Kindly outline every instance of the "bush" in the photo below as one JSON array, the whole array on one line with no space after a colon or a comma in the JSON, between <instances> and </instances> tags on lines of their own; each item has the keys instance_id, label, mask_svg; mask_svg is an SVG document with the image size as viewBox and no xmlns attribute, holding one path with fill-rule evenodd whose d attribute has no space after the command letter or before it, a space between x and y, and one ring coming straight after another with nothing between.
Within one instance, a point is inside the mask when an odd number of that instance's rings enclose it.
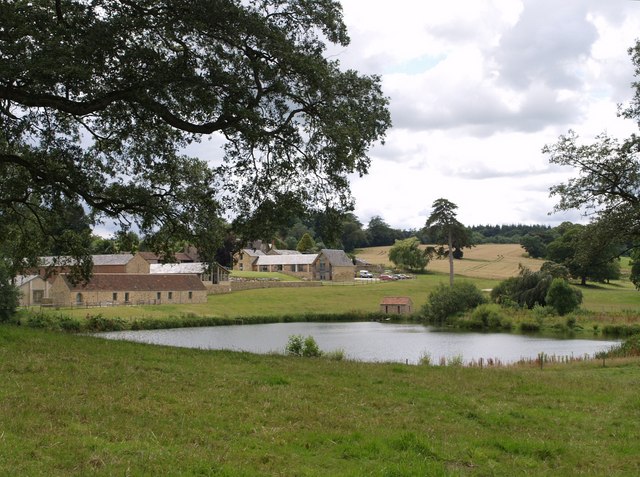
<instances>
[{"instance_id":1,"label":"bush","mask_svg":"<svg viewBox=\"0 0 640 477\"><path fill-rule=\"evenodd\" d=\"M546 303L554 308L560 315L564 315L576 309L582 302L582 292L574 287L571 287L567 281L561 278L554 278L550 285L546 297Z\"/></svg>"},{"instance_id":2,"label":"bush","mask_svg":"<svg viewBox=\"0 0 640 477\"><path fill-rule=\"evenodd\" d=\"M499 303L509 303L513 302L518 303L519 307L533 308L536 304L544 306L547 293L553 278L550 272L542 271L534 272L526 267L520 266L520 270L519 275L503 281L493 288L491 294L492 301Z\"/></svg>"},{"instance_id":3,"label":"bush","mask_svg":"<svg viewBox=\"0 0 640 477\"><path fill-rule=\"evenodd\" d=\"M427 304L423 307L423 313L429 323L443 324L448 321L451 316L466 311L486 302L485 297L475 284L467 282L460 282L452 284L454 286L447 286L441 283L437 288L430 293Z\"/></svg>"},{"instance_id":4,"label":"bush","mask_svg":"<svg viewBox=\"0 0 640 477\"><path fill-rule=\"evenodd\" d=\"M494 329L498 329L503 327L503 321L505 317L502 313L501 307L495 304L481 304L473 311L471 317L473 321L481 324L483 328Z\"/></svg>"},{"instance_id":5,"label":"bush","mask_svg":"<svg viewBox=\"0 0 640 477\"><path fill-rule=\"evenodd\" d=\"M318 357L322 355L322 353L316 341L312 336L308 336L305 338L301 335L290 335L285 350L287 355L310 357Z\"/></svg>"}]
</instances>

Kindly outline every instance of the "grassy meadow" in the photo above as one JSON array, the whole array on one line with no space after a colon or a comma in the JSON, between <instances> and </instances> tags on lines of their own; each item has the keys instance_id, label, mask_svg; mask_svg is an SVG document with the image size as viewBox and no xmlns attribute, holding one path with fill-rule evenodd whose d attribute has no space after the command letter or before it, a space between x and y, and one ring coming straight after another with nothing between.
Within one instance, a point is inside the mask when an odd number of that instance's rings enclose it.
<instances>
[{"instance_id":1,"label":"grassy meadow","mask_svg":"<svg viewBox=\"0 0 640 477\"><path fill-rule=\"evenodd\" d=\"M638 361L609 360L604 367L598 362L513 368L472 368L365 363L162 347L0 325L0 475L57 476L115 475L298 476L535 475L637 475L640 470L640 401L635 384L640 378Z\"/></svg>"},{"instance_id":2,"label":"grassy meadow","mask_svg":"<svg viewBox=\"0 0 640 477\"><path fill-rule=\"evenodd\" d=\"M638 357L583 362L491 368L374 363L176 348L107 340L0 323L0 476L171 475L216 476L397 476L638 475L640 471L640 398L637 391L640 374ZM165 318L228 320L250 317L278 320L285 316L376 312L381 297L398 295L411 296L417 309L425 303L430 290L449 279L446 274L432 271L410 280L294 289L262 289L210 296L207 304L186 306L139 306L49 311L82 321L94 313L131 323L142 318L160 322ZM627 280L583 288L585 301L576 321L586 332L609 323L639 323L640 297ZM457 280L469 280L488 290L512 270L517 274L518 253L497 247L471 249L479 255L456 262ZM27 324L28 315L22 314L20 323Z\"/></svg>"}]
</instances>

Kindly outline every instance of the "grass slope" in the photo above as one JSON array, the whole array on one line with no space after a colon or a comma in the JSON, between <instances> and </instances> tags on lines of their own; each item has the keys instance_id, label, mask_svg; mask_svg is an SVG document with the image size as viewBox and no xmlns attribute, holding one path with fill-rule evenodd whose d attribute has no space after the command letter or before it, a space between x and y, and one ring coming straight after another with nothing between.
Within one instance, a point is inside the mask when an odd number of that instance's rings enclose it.
<instances>
[{"instance_id":1,"label":"grass slope","mask_svg":"<svg viewBox=\"0 0 640 477\"><path fill-rule=\"evenodd\" d=\"M91 475L355 476L480 475L637 475L640 471L640 398L635 385L640 379L638 362L585 363L560 367L505 369L435 367L359 363L169 348L0 326L0 475L60 476Z\"/></svg>"}]
</instances>

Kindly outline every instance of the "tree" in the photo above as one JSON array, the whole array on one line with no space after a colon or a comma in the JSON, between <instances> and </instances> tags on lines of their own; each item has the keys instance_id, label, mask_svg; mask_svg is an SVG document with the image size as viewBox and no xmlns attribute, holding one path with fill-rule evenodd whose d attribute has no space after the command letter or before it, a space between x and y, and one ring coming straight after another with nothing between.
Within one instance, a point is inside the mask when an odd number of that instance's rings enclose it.
<instances>
[{"instance_id":1,"label":"tree","mask_svg":"<svg viewBox=\"0 0 640 477\"><path fill-rule=\"evenodd\" d=\"M431 235L440 247L434 250L438 257L447 257L449 261L449 276L450 286L453 286L454 275L453 253L455 248L460 249L471 246L470 235L462 224L457 219L456 209L457 205L443 198L434 201L432 207L432 211L426 222L426 227ZM447 250L441 245L447 245Z\"/></svg>"},{"instance_id":2,"label":"tree","mask_svg":"<svg viewBox=\"0 0 640 477\"><path fill-rule=\"evenodd\" d=\"M401 269L405 269L415 271L423 271L426 267L430 259L430 253L428 249L419 249L420 241L415 237L402 240L396 240L394 245L389 251L389 260L393 262L395 266Z\"/></svg>"},{"instance_id":3,"label":"tree","mask_svg":"<svg viewBox=\"0 0 640 477\"><path fill-rule=\"evenodd\" d=\"M333 0L304 1L256 0L102 0L30 1L7 0L0 4L0 178L0 235L19 223L39 232L35 240L52 235L44 216L63 217L57 203L68 201L81 203L93 223L112 219L128 229L134 227L157 252L170 252L174 240L185 240L197 246L207 260L213 257L226 232L222 216L233 216L233 229L244 240L270 236L286 218L312 208L348 209L352 206L347 175L368 173L368 150L374 142L381 140L390 124L387 98L381 93L380 78L342 69L337 61L325 59L326 42L346 46L349 42L339 3ZM224 157L208 162L183 155L187 146L211 137L224 142ZM59 251L80 256L88 253L89 244ZM22 258L40 247L25 247Z\"/></svg>"},{"instance_id":4,"label":"tree","mask_svg":"<svg viewBox=\"0 0 640 477\"><path fill-rule=\"evenodd\" d=\"M520 239L520 244L529 255L532 258L541 258L545 257L546 253L546 245L541 237L537 235L527 234Z\"/></svg>"},{"instance_id":5,"label":"tree","mask_svg":"<svg viewBox=\"0 0 640 477\"><path fill-rule=\"evenodd\" d=\"M551 188L551 195L560 198L555 210L579 209L593 220L592 232L598 232L601 237L607 236L614 242L630 243L632 247L638 247L640 232L640 156L640 136L634 134L623 140L619 140L604 133L596 137L595 142L588 144L581 144L576 133L570 130L567 135L562 135L555 144L545 146L542 151L549 155L549 163L558 165L573 167L577 172L577 176ZM634 100L620 113L625 118L634 120L637 124L640 117L640 81L636 81L633 85L635 92ZM640 42L636 42L635 46L629 50L635 69L636 78L640 77Z\"/></svg>"},{"instance_id":6,"label":"tree","mask_svg":"<svg viewBox=\"0 0 640 477\"><path fill-rule=\"evenodd\" d=\"M19 303L20 291L11 281L11 277L4 262L0 259L0 322L6 321L15 313Z\"/></svg>"},{"instance_id":7,"label":"tree","mask_svg":"<svg viewBox=\"0 0 640 477\"><path fill-rule=\"evenodd\" d=\"M519 275L515 277L511 277L501 282L491 290L491 298L494 302L503 304L514 303L524 308L532 308L536 305L542 306L546 305L546 297L551 283L555 277L553 273L558 273L558 267L551 267L535 272L521 265Z\"/></svg>"},{"instance_id":8,"label":"tree","mask_svg":"<svg viewBox=\"0 0 640 477\"><path fill-rule=\"evenodd\" d=\"M552 307L561 315L568 313L576 309L582 302L582 291L570 286L567 280L560 278L554 278L549 287L546 297L546 304Z\"/></svg>"},{"instance_id":9,"label":"tree","mask_svg":"<svg viewBox=\"0 0 640 477\"><path fill-rule=\"evenodd\" d=\"M307 233L305 233L300 240L297 245L296 250L301 253L310 253L317 247L312 237Z\"/></svg>"},{"instance_id":10,"label":"tree","mask_svg":"<svg viewBox=\"0 0 640 477\"><path fill-rule=\"evenodd\" d=\"M429 295L427 303L423 307L422 311L428 322L436 324L445 324L451 316L476 307L486 302L486 298L474 283L466 282L460 282L448 287L441 283Z\"/></svg>"},{"instance_id":11,"label":"tree","mask_svg":"<svg viewBox=\"0 0 640 477\"><path fill-rule=\"evenodd\" d=\"M620 274L620 267L619 262L616 258L619 253L618 248L608 235L603 235L600 228L594 224L585 225L564 223L560 228L562 234L547 246L547 259L566 266L572 277L580 279L583 286L589 280L601 282L619 278Z\"/></svg>"},{"instance_id":12,"label":"tree","mask_svg":"<svg viewBox=\"0 0 640 477\"><path fill-rule=\"evenodd\" d=\"M393 229L379 216L373 216L368 225L366 233L369 246L385 246L393 244L398 235L397 231Z\"/></svg>"}]
</instances>

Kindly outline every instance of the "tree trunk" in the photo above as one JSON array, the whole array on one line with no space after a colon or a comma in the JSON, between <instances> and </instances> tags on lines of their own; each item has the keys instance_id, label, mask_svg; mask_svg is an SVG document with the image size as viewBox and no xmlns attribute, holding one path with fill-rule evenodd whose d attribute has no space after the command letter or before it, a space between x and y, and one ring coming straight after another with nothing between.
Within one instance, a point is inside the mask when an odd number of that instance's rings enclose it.
<instances>
[{"instance_id":1,"label":"tree trunk","mask_svg":"<svg viewBox=\"0 0 640 477\"><path fill-rule=\"evenodd\" d=\"M450 228L448 236L448 243L449 251L448 255L449 263L449 278L451 288L453 286L454 276L454 270L453 253L452 232Z\"/></svg>"}]
</instances>

